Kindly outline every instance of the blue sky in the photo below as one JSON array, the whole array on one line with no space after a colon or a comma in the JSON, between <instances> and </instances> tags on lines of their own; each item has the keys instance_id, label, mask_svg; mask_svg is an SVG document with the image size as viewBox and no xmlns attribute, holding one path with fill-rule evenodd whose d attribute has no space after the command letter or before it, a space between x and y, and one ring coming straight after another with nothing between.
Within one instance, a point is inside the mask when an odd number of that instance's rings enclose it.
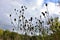
<instances>
[{"instance_id":1,"label":"blue sky","mask_svg":"<svg viewBox=\"0 0 60 40\"><path fill-rule=\"evenodd\" d=\"M39 9L44 9L43 6L44 8L44 3L48 3L51 4L52 2L52 5L50 5L51 7L54 3L55 5L55 1L57 3L58 0L54 1L56 0L0 0L0 28L5 29L11 29L12 28L8 14L9 15L11 13L14 13L14 10L12 9L16 8L19 9L21 5L25 5L29 8L28 9L25 15L26 15L26 18L29 18L31 16L36 17L34 16L38 17L39 15L41 10ZM58 14L56 15L56 13L53 15L57 16L58 16ZM37 14L38 12L39 14ZM55 6L53 6L53 7L54 7ZM58 9L57 8L57 10L58 10ZM30 14L27 14L28 13ZM14 15L15 14L13 14L13 15ZM52 15L52 14L51 13L51 15ZM13 16L13 18L14 18L14 17ZM2 26L3 25L5 26Z\"/></svg>"}]
</instances>

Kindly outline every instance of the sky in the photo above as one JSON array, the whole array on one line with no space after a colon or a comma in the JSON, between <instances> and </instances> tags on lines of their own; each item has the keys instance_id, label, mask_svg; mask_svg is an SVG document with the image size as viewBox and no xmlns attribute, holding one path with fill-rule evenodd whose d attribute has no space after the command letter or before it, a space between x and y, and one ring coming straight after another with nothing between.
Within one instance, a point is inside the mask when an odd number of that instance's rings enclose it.
<instances>
[{"instance_id":1,"label":"sky","mask_svg":"<svg viewBox=\"0 0 60 40\"><path fill-rule=\"evenodd\" d=\"M23 5L27 6L28 9L26 10L26 14L25 14L27 19L30 19L28 18L32 16L33 17L39 17L39 15L41 15L42 10L44 12L46 9L45 5L43 4L48 3L48 8L50 16L55 16L53 17L60 16L59 12L59 10L60 12L59 7L56 6L58 3L58 0L0 0L0 28L4 29L8 29L11 30L12 28L9 17L10 12L11 14L12 12L14 16L14 9L17 8L15 9L20 9L21 5ZM11 17L14 18L14 17L15 16ZM56 4L56 5L55 5L55 4Z\"/></svg>"}]
</instances>

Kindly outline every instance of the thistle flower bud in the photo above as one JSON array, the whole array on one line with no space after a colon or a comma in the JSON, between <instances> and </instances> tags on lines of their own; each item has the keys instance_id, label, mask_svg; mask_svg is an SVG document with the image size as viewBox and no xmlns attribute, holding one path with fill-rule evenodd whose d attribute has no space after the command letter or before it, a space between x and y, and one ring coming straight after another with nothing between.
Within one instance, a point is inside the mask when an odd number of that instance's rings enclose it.
<instances>
[{"instance_id":1,"label":"thistle flower bud","mask_svg":"<svg viewBox=\"0 0 60 40\"><path fill-rule=\"evenodd\" d=\"M22 30L22 28L19 29Z\"/></svg>"},{"instance_id":2,"label":"thistle flower bud","mask_svg":"<svg viewBox=\"0 0 60 40\"><path fill-rule=\"evenodd\" d=\"M23 6L20 7L23 8Z\"/></svg>"},{"instance_id":3,"label":"thistle flower bud","mask_svg":"<svg viewBox=\"0 0 60 40\"><path fill-rule=\"evenodd\" d=\"M33 32L30 33L33 34Z\"/></svg>"},{"instance_id":4,"label":"thistle flower bud","mask_svg":"<svg viewBox=\"0 0 60 40\"><path fill-rule=\"evenodd\" d=\"M14 21L16 21L16 18L14 18Z\"/></svg>"},{"instance_id":5,"label":"thistle flower bud","mask_svg":"<svg viewBox=\"0 0 60 40\"><path fill-rule=\"evenodd\" d=\"M11 18L11 13L10 16Z\"/></svg>"},{"instance_id":6,"label":"thistle flower bud","mask_svg":"<svg viewBox=\"0 0 60 40\"><path fill-rule=\"evenodd\" d=\"M59 27L60 29L60 26Z\"/></svg>"},{"instance_id":7,"label":"thistle flower bud","mask_svg":"<svg viewBox=\"0 0 60 40\"><path fill-rule=\"evenodd\" d=\"M53 21L53 19L50 20Z\"/></svg>"},{"instance_id":8,"label":"thistle flower bud","mask_svg":"<svg viewBox=\"0 0 60 40\"><path fill-rule=\"evenodd\" d=\"M24 11L24 9L21 10Z\"/></svg>"},{"instance_id":9,"label":"thistle flower bud","mask_svg":"<svg viewBox=\"0 0 60 40\"><path fill-rule=\"evenodd\" d=\"M48 6L47 2L45 5L46 6Z\"/></svg>"},{"instance_id":10,"label":"thistle flower bud","mask_svg":"<svg viewBox=\"0 0 60 40\"><path fill-rule=\"evenodd\" d=\"M45 15L42 11L43 16L45 16Z\"/></svg>"},{"instance_id":11,"label":"thistle flower bud","mask_svg":"<svg viewBox=\"0 0 60 40\"><path fill-rule=\"evenodd\" d=\"M20 12L21 14L21 9Z\"/></svg>"},{"instance_id":12,"label":"thistle flower bud","mask_svg":"<svg viewBox=\"0 0 60 40\"><path fill-rule=\"evenodd\" d=\"M32 21L33 18L32 17L28 20L31 21Z\"/></svg>"},{"instance_id":13,"label":"thistle flower bud","mask_svg":"<svg viewBox=\"0 0 60 40\"><path fill-rule=\"evenodd\" d=\"M47 11L44 12L47 13Z\"/></svg>"},{"instance_id":14,"label":"thistle flower bud","mask_svg":"<svg viewBox=\"0 0 60 40\"><path fill-rule=\"evenodd\" d=\"M26 8L28 7L24 6L25 9L28 9Z\"/></svg>"},{"instance_id":15,"label":"thistle flower bud","mask_svg":"<svg viewBox=\"0 0 60 40\"><path fill-rule=\"evenodd\" d=\"M14 31L14 27L12 30Z\"/></svg>"},{"instance_id":16,"label":"thistle flower bud","mask_svg":"<svg viewBox=\"0 0 60 40\"><path fill-rule=\"evenodd\" d=\"M16 11L16 9L13 10Z\"/></svg>"}]
</instances>

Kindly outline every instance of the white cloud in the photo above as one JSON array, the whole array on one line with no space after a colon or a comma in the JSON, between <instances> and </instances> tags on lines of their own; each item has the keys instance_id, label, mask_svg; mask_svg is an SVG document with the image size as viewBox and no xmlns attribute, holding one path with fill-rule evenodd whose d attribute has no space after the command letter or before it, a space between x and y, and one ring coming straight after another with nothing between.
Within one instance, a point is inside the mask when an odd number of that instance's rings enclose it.
<instances>
[{"instance_id":1,"label":"white cloud","mask_svg":"<svg viewBox=\"0 0 60 40\"><path fill-rule=\"evenodd\" d=\"M54 13L55 9L55 3L49 2L48 5L48 10L50 14Z\"/></svg>"},{"instance_id":2,"label":"white cloud","mask_svg":"<svg viewBox=\"0 0 60 40\"><path fill-rule=\"evenodd\" d=\"M55 4L56 3L49 2L48 5L48 10L50 15L54 16L58 15L59 18L60 14L60 12L59 14L60 10L60 7Z\"/></svg>"},{"instance_id":3,"label":"white cloud","mask_svg":"<svg viewBox=\"0 0 60 40\"><path fill-rule=\"evenodd\" d=\"M42 4L44 0L37 0L37 4L38 6L42 5Z\"/></svg>"},{"instance_id":4,"label":"white cloud","mask_svg":"<svg viewBox=\"0 0 60 40\"><path fill-rule=\"evenodd\" d=\"M48 2L48 6L47 6L49 13L50 16L56 14L56 15L60 15L59 13L60 11L60 6L59 8L56 4L55 6L55 3L51 2ZM43 12L45 12L47 10L45 4L41 10Z\"/></svg>"}]
</instances>

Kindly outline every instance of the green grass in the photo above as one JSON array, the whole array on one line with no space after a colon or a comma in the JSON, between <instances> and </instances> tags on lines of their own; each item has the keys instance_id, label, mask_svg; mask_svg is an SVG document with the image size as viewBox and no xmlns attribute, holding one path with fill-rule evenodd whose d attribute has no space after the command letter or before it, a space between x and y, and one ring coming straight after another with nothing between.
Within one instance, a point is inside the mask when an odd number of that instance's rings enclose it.
<instances>
[{"instance_id":1,"label":"green grass","mask_svg":"<svg viewBox=\"0 0 60 40\"><path fill-rule=\"evenodd\" d=\"M23 35L13 32L9 32L11 31L5 30L5 31L0 29L0 40L43 40L43 37L39 36L31 36ZM60 40L60 31L55 32L54 34L48 35L44 37L44 40Z\"/></svg>"}]
</instances>

